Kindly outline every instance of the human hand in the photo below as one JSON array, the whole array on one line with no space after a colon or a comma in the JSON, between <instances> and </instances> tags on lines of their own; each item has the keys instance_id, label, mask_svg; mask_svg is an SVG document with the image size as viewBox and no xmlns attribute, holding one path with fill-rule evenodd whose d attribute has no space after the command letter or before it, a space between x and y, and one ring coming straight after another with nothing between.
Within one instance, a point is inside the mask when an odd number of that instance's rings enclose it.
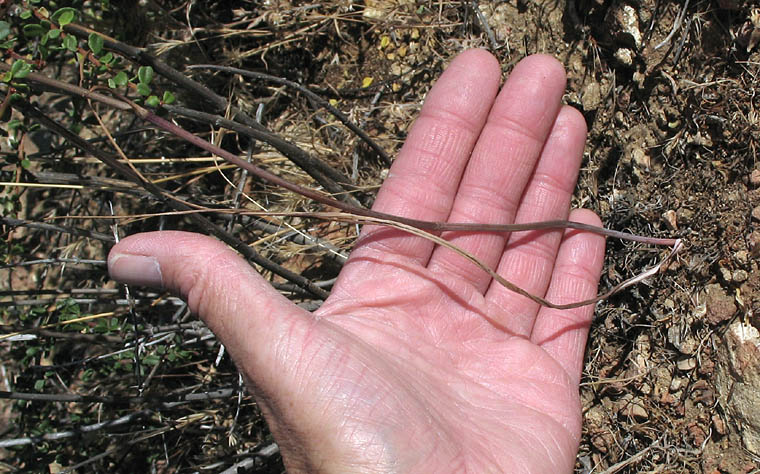
<instances>
[{"instance_id":1,"label":"human hand","mask_svg":"<svg viewBox=\"0 0 760 474\"><path fill-rule=\"evenodd\" d=\"M225 345L248 382L280 446L286 465L291 472L570 472L574 465L582 425L578 388L592 306L562 311L543 307L506 289L455 252L394 229L366 225L328 300L313 315L287 301L228 247L208 237L182 232L158 232L129 236L114 247L108 259L112 278L128 283L163 287L179 293ZM585 123L578 111L560 105L566 79L559 63L546 56L530 56L519 63L497 97L501 72L495 59L484 51L472 50L457 56L430 92L419 117L377 197L374 210L431 221L503 223L567 219L598 225L598 219L591 211L568 211L585 141ZM443 235L525 289L559 304L583 300L595 295L605 241L598 235L573 231L536 231L511 235L448 232Z\"/></svg>"}]
</instances>

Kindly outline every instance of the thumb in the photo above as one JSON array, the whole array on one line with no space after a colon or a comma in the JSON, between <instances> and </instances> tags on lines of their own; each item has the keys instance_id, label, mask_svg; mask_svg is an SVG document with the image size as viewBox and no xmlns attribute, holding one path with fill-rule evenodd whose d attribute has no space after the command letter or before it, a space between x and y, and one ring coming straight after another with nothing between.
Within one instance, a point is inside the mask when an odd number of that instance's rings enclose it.
<instances>
[{"instance_id":1,"label":"thumb","mask_svg":"<svg viewBox=\"0 0 760 474\"><path fill-rule=\"evenodd\" d=\"M275 354L291 352L284 345L292 343L284 337L299 325L303 329L309 314L289 301L268 284L250 265L224 244L210 237L186 232L163 231L139 234L127 237L113 247L108 258L108 269L112 278L123 283L168 289L181 296L188 304L191 311L200 316L226 347L242 371L261 387L274 388L270 384L277 379L277 366L285 362L272 360Z\"/></svg>"}]
</instances>

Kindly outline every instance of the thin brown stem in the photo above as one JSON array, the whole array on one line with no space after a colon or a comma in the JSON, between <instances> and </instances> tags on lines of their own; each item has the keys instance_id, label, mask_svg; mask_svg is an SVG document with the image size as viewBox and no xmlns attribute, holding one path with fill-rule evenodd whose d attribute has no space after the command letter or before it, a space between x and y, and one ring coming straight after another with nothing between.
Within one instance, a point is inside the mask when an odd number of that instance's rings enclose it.
<instances>
[{"instance_id":1,"label":"thin brown stem","mask_svg":"<svg viewBox=\"0 0 760 474\"><path fill-rule=\"evenodd\" d=\"M392 215L352 205L335 199L313 190L297 185L242 159L235 155L212 144L136 104L132 104L138 116L164 130L224 159L229 162L270 183L284 188L318 202L357 216L368 217L390 221L433 232L450 231L475 232L517 232L537 230L550 230L568 228L596 233L605 236L655 245L674 246L678 240L642 236L566 220L555 220L529 223L511 224L453 223L421 220Z\"/></svg>"}]
</instances>

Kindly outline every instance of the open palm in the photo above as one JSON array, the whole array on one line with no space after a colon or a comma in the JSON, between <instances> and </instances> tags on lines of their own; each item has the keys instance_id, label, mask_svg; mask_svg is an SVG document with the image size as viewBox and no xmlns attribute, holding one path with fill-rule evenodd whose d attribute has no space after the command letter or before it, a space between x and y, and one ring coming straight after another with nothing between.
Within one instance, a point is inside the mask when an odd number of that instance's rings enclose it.
<instances>
[{"instance_id":1,"label":"open palm","mask_svg":"<svg viewBox=\"0 0 760 474\"><path fill-rule=\"evenodd\" d=\"M493 282L489 276L452 251L393 229L366 226L329 299L315 314L304 312L281 296L227 247L207 237L182 232L160 232L131 236L113 248L108 262L112 277L129 283L165 286L180 293L224 343L248 381L280 445L287 467L294 472L566 472L572 470L580 436L579 376L592 307L561 311L543 308ZM421 113L376 200L374 210L432 221L505 223L567 218L585 138L584 120L574 109L560 106L565 82L563 68L550 57L534 56L519 63L497 97L501 72L494 58L484 51L469 51L458 56L430 92ZM445 233L444 237L471 253L526 290L558 303L582 300L595 294L604 242L600 236L575 232L546 231L513 234ZM595 214L576 210L570 218L598 225Z\"/></svg>"}]
</instances>

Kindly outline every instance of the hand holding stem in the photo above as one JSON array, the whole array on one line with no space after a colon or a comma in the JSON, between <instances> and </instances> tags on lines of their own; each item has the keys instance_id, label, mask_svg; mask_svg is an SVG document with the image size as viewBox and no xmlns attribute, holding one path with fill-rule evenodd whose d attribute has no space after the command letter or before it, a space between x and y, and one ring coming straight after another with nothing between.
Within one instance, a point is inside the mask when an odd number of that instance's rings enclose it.
<instances>
[{"instance_id":1,"label":"hand holding stem","mask_svg":"<svg viewBox=\"0 0 760 474\"><path fill-rule=\"evenodd\" d=\"M227 347L260 403L291 472L570 472L574 465L581 425L578 385L592 305L563 311L542 306L495 283L490 276L450 249L392 228L366 225L328 300L314 315L299 309L275 291L253 269L222 244L208 237L180 232L160 232L130 236L114 247L109 258L110 275L123 282L168 288L182 295ZM568 211L585 140L585 122L577 111L560 103L566 81L560 64L546 56L533 56L519 63L499 94L500 69L494 58L484 51L469 51L456 58L429 94L422 111L377 198L373 210L425 221L511 223L569 219L598 226L598 219L591 211ZM586 299L595 295L605 241L601 235L571 230L546 230L515 234L448 231L443 236L532 293L560 303Z\"/></svg>"}]
</instances>

